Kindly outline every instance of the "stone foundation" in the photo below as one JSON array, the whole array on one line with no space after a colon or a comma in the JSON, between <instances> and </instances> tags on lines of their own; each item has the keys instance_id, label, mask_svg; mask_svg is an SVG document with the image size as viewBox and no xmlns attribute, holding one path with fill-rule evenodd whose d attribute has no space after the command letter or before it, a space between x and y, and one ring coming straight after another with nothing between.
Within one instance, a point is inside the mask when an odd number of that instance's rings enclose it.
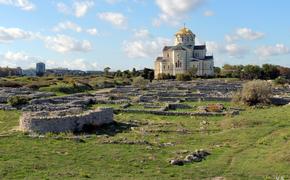
<instances>
[{"instance_id":1,"label":"stone foundation","mask_svg":"<svg viewBox=\"0 0 290 180\"><path fill-rule=\"evenodd\" d=\"M131 109L114 109L115 112L118 113L122 112L127 113L145 113L157 115L172 116L219 116L234 115L238 115L239 111L220 112L183 112L169 111L153 110L149 110Z\"/></svg>"},{"instance_id":2,"label":"stone foundation","mask_svg":"<svg viewBox=\"0 0 290 180\"><path fill-rule=\"evenodd\" d=\"M52 113L48 112L39 112L35 113L31 112L23 112L23 113L20 119L20 130L27 132L46 133L51 132L55 133L68 132L81 132L85 125L100 126L105 124L109 124L113 122L113 109L109 108L101 108L96 110L81 112L80 113L78 109L72 112L72 110L55 112Z\"/></svg>"}]
</instances>

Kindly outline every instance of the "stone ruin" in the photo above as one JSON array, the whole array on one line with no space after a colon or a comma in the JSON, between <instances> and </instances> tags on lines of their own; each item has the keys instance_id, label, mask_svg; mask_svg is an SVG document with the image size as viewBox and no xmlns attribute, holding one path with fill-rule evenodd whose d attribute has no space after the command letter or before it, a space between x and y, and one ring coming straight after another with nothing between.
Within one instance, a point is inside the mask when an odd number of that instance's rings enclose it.
<instances>
[{"instance_id":1,"label":"stone ruin","mask_svg":"<svg viewBox=\"0 0 290 180\"><path fill-rule=\"evenodd\" d=\"M119 86L107 92L85 93L74 94L60 97L56 97L54 93L40 92L25 88L0 88L0 110L14 110L16 109L7 103L8 98L12 96L25 96L32 100L29 103L19 107L17 109L23 111L22 122L22 128L26 131L32 131L47 132L48 128L38 129L39 119L43 119L43 127L51 125L53 129L51 131L55 132L68 131L76 131L82 129L77 125L79 122L79 117L91 117L101 113L106 110L86 111L93 104L119 104L121 108L114 108L114 112L149 113L159 115L174 115L197 116L226 115L237 115L240 110L229 108L225 109L222 105L216 104L202 107L198 107L196 112L190 111L194 108L182 102L211 101L216 101L223 102L230 101L234 92L242 88L242 82L237 81L233 82L227 82L223 80L197 80L189 82L167 81L157 81L147 85L147 90L142 90L133 86ZM290 103L290 86L288 87L279 87L273 89L275 104L280 105L284 105ZM59 123L63 118L66 125L64 129L55 129L55 123ZM111 114L107 113L108 117L113 117L113 110L110 110ZM134 103L142 107L134 109ZM54 121L47 121L52 118ZM177 109L185 109L180 111ZM104 114L100 116L106 117ZM72 118L72 121L67 120ZM26 125L26 122L31 122Z\"/></svg>"},{"instance_id":2,"label":"stone ruin","mask_svg":"<svg viewBox=\"0 0 290 180\"><path fill-rule=\"evenodd\" d=\"M27 132L33 132L42 134L52 132L52 133L71 132L85 132L87 128L94 127L98 127L107 124L113 123L113 109L109 108L99 108L99 109L87 111L83 111L80 109L71 109L63 111L56 111L50 112L46 111L34 112L23 112L23 113L20 119L20 130Z\"/></svg>"},{"instance_id":3,"label":"stone ruin","mask_svg":"<svg viewBox=\"0 0 290 180\"><path fill-rule=\"evenodd\" d=\"M46 98L50 97L55 96L55 93L45 92L41 92L37 91L27 88L23 87L19 88L1 87L0 90L0 110L16 110L16 108L11 106L12 105L7 104L10 97L17 96L26 97L29 99L33 99Z\"/></svg>"}]
</instances>

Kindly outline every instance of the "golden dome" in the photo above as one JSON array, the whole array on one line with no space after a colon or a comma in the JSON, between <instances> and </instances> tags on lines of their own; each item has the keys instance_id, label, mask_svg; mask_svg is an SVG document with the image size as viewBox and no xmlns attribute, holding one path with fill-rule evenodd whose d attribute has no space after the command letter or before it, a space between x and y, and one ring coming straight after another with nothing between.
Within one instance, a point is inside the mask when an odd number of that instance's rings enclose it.
<instances>
[{"instance_id":1,"label":"golden dome","mask_svg":"<svg viewBox=\"0 0 290 180\"><path fill-rule=\"evenodd\" d=\"M192 31L190 29L183 27L185 28L180 29L175 35L182 35L180 36L189 35L193 35Z\"/></svg>"}]
</instances>

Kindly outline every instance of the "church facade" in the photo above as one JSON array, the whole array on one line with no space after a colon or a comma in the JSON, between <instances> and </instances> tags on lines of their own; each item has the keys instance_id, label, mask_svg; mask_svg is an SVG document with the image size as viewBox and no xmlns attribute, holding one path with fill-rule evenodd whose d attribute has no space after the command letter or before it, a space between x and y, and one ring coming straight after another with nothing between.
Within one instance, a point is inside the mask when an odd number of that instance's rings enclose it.
<instances>
[{"instance_id":1,"label":"church facade","mask_svg":"<svg viewBox=\"0 0 290 180\"><path fill-rule=\"evenodd\" d=\"M175 42L174 46L165 46L163 49L163 56L156 59L155 64L155 78L157 79L159 74L169 74L174 76L180 74L186 73L190 71L194 68L197 70L197 76L214 76L214 56L208 56L207 53L206 45L195 45L195 39L196 35L192 33L192 31L184 27L178 31L175 35Z\"/></svg>"}]
</instances>

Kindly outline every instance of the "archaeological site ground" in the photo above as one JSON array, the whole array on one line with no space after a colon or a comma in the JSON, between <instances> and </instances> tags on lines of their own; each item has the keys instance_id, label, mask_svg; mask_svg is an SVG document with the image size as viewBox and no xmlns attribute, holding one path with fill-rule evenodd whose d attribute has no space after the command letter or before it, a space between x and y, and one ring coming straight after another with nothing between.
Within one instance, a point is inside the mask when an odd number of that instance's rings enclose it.
<instances>
[{"instance_id":1,"label":"archaeological site ground","mask_svg":"<svg viewBox=\"0 0 290 180\"><path fill-rule=\"evenodd\" d=\"M238 80L224 79L195 80L187 82L171 81L154 81L145 86L119 85L110 88L101 87L97 90L90 90L79 93L62 93L51 90L54 85L34 90L23 84L37 80L13 79L14 83L22 81L22 87L0 87L0 179L153 179L269 179L282 178L286 179L290 177L290 146L289 142L290 134L290 88L286 86L273 86L272 104L264 106L249 106L233 102L232 98L235 92L242 88L244 82ZM60 81L52 78L46 81Z\"/></svg>"}]
</instances>

